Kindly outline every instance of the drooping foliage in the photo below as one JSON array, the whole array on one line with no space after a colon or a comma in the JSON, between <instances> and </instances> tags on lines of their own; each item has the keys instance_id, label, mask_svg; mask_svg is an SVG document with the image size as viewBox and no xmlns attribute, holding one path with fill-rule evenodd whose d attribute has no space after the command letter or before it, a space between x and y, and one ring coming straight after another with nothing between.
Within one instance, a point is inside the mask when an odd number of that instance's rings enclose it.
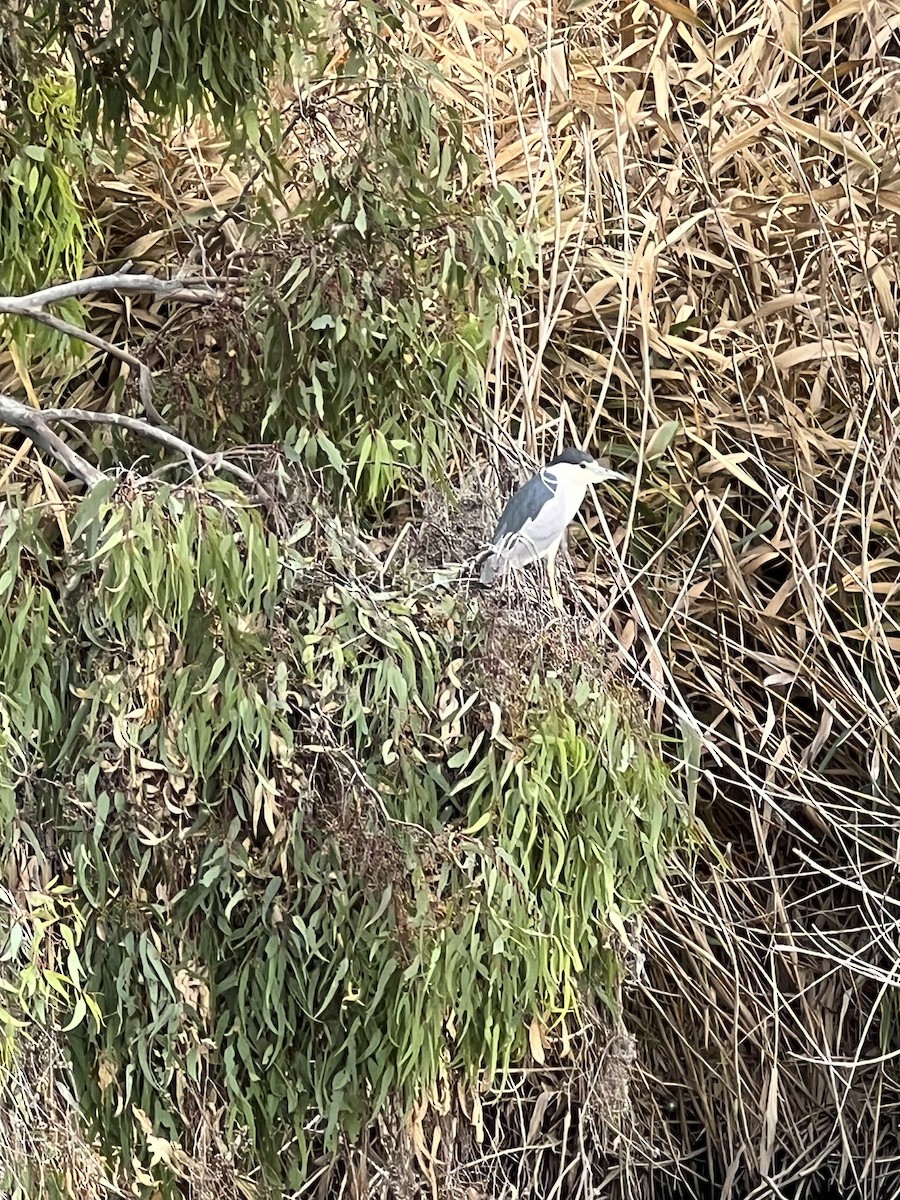
<instances>
[{"instance_id":1,"label":"drooping foliage","mask_svg":"<svg viewBox=\"0 0 900 1200\"><path fill-rule=\"evenodd\" d=\"M437 481L462 444L461 433L479 419L469 406L479 396L498 298L502 289L520 290L534 257L530 239L520 231L521 201L514 188L485 185L473 143L457 114L441 101L432 70L395 46L401 4L350 4L337 16L323 5L304 6L305 19L290 20L292 6L255 6L244 18L204 2L162 21L154 5L115 5L103 18L66 3L46 7L24 6L17 21L10 16L10 57L21 76L0 139L9 157L9 192L0 191L0 228L7 227L4 290L22 291L80 272L89 230L88 207L102 215L117 153L154 160L161 119L204 112L229 134L231 161L253 175L233 217L241 222L240 246L221 238L222 213L203 242L206 268L240 286L241 303L213 306L151 348L150 363L159 369L157 407L189 437L209 447L285 439L312 469L325 470L336 490L351 488L378 515L416 480ZM15 323L22 352L73 347L33 323ZM265 101L262 79L280 80L289 72L298 94L282 108ZM197 56L229 72L240 96L227 101L195 61ZM215 23L218 38L234 39L229 58L201 51L203 22ZM143 96L157 123L129 122L128 97ZM266 42L267 53L250 54L244 23ZM255 111L265 107L273 126L262 141ZM306 145L302 161L284 161L300 141ZM80 323L80 306L73 303L61 314ZM46 379L53 380L60 364L50 361ZM51 28L67 36L42 42ZM139 237L128 248L159 240Z\"/></svg>"},{"instance_id":2,"label":"drooping foliage","mask_svg":"<svg viewBox=\"0 0 900 1200\"><path fill-rule=\"evenodd\" d=\"M660 876L667 847L683 835L686 820L644 729L598 683L597 663L578 658L552 682L521 674L512 698L483 667L484 619L474 601L441 584L424 585L422 567L411 557L387 573L361 556L355 535L313 506L297 521L289 549L277 541L230 488L98 489L69 514L66 564L55 558L44 518L6 515L6 552L21 568L5 578L0 657L18 700L3 707L21 760L19 815L7 828L6 858L13 862L53 828L70 865L68 958L51 977L38 971L7 1013L38 1019L37 1004L58 992L76 1089L93 1132L133 1178L156 1178L168 1194L195 1160L196 1116L218 1095L217 1131L235 1149L230 1171L263 1169L270 1184L302 1185L310 1146L357 1134L388 1104L406 1111L444 1074L497 1081L528 1052L528 1021L565 1022L577 1016L584 988L616 1007L617 930L644 907ZM25 912L5 926L11 960L25 975L30 947L51 937Z\"/></svg>"},{"instance_id":3,"label":"drooping foliage","mask_svg":"<svg viewBox=\"0 0 900 1200\"><path fill-rule=\"evenodd\" d=\"M211 329L200 354L183 358L176 342L164 354L175 379L172 413L187 400L191 423L202 412L212 437L284 439L310 469L324 471L335 491L354 491L359 520L368 508L380 513L419 480L438 481L462 446L466 425L478 422L477 405L500 292L520 289L534 257L530 239L518 230L521 203L514 188L471 186L479 168L458 116L437 101L426 69L396 52L373 23L348 17L342 29L347 40L346 77L355 83L311 99L302 119L311 144L276 236L266 195L250 215L245 258L254 268L247 282L249 297L245 313ZM225 248L211 262L230 261Z\"/></svg>"},{"instance_id":4,"label":"drooping foliage","mask_svg":"<svg viewBox=\"0 0 900 1200\"><path fill-rule=\"evenodd\" d=\"M77 0L18 0L4 13L4 39L17 63L28 66L57 58L71 66L77 89L77 108L88 133L101 129L119 142L133 125L142 123L148 114L163 126L204 114L239 142L260 143L260 114L265 112L269 83L287 78L296 52L306 52L306 40L325 11L325 5L297 0L268 0L250 5L221 0L182 4L175 0L116 0L102 7ZM375 18L376 9L361 5Z\"/></svg>"},{"instance_id":5,"label":"drooping foliage","mask_svg":"<svg viewBox=\"0 0 900 1200\"><path fill-rule=\"evenodd\" d=\"M50 69L39 75L22 78L15 74L0 83L4 87L5 115L0 120L0 255L0 295L33 291L52 280L78 278L83 268L87 221L80 202L77 181L86 168L85 154L79 139L72 80ZM31 321L8 320L9 332L21 351L29 338L32 351L65 354L77 350L68 340ZM79 305L69 302L59 314L78 321ZM11 52L5 56L11 71L22 66Z\"/></svg>"}]
</instances>

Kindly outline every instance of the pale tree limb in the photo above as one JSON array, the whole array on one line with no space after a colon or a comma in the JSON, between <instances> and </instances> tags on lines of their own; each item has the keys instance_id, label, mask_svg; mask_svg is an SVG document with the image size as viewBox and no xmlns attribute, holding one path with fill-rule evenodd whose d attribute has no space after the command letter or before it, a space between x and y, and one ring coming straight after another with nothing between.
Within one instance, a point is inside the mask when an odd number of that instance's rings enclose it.
<instances>
[{"instance_id":1,"label":"pale tree limb","mask_svg":"<svg viewBox=\"0 0 900 1200\"><path fill-rule=\"evenodd\" d=\"M155 424L165 427L166 423L154 404L152 398L152 386L150 370L143 362L126 350L120 348L91 332L80 328L54 315L39 309L22 309L22 315L26 315L39 323L103 351L127 364L137 371L139 395L146 413ZM0 312L4 301L0 299Z\"/></svg>"},{"instance_id":2,"label":"pale tree limb","mask_svg":"<svg viewBox=\"0 0 900 1200\"><path fill-rule=\"evenodd\" d=\"M178 279L164 280L151 275L120 271L120 272L71 281L57 285L20 297L3 297L0 301L0 311L7 314L14 315L30 308L40 308L67 300L110 291L164 295L173 300L207 302L220 298L220 293L209 287L206 280Z\"/></svg>"},{"instance_id":3,"label":"pale tree limb","mask_svg":"<svg viewBox=\"0 0 900 1200\"><path fill-rule=\"evenodd\" d=\"M213 454L203 451L181 438L144 420L119 414L67 408L41 410L30 407L0 392L0 422L20 430L43 449L47 451L90 488L105 480L107 476L71 448L50 429L50 425L60 422L110 425L136 433L156 441L182 454L194 465L228 473L251 489L261 501L271 501L272 497L253 475L231 462L221 453Z\"/></svg>"},{"instance_id":4,"label":"pale tree limb","mask_svg":"<svg viewBox=\"0 0 900 1200\"><path fill-rule=\"evenodd\" d=\"M93 487L102 482L107 476L71 448L50 429L39 410L28 406L0 392L0 421L20 430L39 446L51 454L77 478L81 479L88 487Z\"/></svg>"},{"instance_id":5,"label":"pale tree limb","mask_svg":"<svg viewBox=\"0 0 900 1200\"><path fill-rule=\"evenodd\" d=\"M111 425L145 436L181 453L190 461L212 469L229 473L246 485L268 498L253 475L226 459L222 453L209 453L201 450L176 435L140 419L116 413L65 408L41 410L40 417L48 424L63 422Z\"/></svg>"},{"instance_id":6,"label":"pale tree limb","mask_svg":"<svg viewBox=\"0 0 900 1200\"><path fill-rule=\"evenodd\" d=\"M0 315L26 317L101 350L126 363L138 372L139 395L146 413L151 420L162 427L165 423L152 401L152 386L149 368L131 353L46 311L46 306L107 291L158 294L177 301L206 303L219 298L221 294L208 286L205 280L176 279L165 280L149 275L121 271L116 273L71 281L18 297L0 297Z\"/></svg>"}]
</instances>

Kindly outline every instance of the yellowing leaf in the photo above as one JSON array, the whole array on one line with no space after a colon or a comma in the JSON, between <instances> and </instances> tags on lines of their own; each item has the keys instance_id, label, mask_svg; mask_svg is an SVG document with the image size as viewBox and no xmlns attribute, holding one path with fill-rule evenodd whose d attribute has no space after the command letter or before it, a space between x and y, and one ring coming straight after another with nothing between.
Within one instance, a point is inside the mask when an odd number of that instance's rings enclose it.
<instances>
[{"instance_id":1,"label":"yellowing leaf","mask_svg":"<svg viewBox=\"0 0 900 1200\"><path fill-rule=\"evenodd\" d=\"M652 435L643 454L646 461L651 462L665 453L672 443L680 427L680 421L672 420L663 423Z\"/></svg>"},{"instance_id":2,"label":"yellowing leaf","mask_svg":"<svg viewBox=\"0 0 900 1200\"><path fill-rule=\"evenodd\" d=\"M845 357L856 359L860 358L860 347L853 343L828 341L792 347L776 356L774 360L775 365L782 371L786 371L805 362L814 361L837 357Z\"/></svg>"},{"instance_id":3,"label":"yellowing leaf","mask_svg":"<svg viewBox=\"0 0 900 1200\"><path fill-rule=\"evenodd\" d=\"M542 1065L545 1063L546 1059L540 1024L536 1016L532 1020L529 1027L529 1045L531 1053L536 1062Z\"/></svg>"},{"instance_id":4,"label":"yellowing leaf","mask_svg":"<svg viewBox=\"0 0 900 1200\"><path fill-rule=\"evenodd\" d=\"M874 174L878 172L878 166L868 153L853 139L846 135L833 132L789 116L779 110L777 114L778 119L783 127L833 152L844 155Z\"/></svg>"},{"instance_id":5,"label":"yellowing leaf","mask_svg":"<svg viewBox=\"0 0 900 1200\"><path fill-rule=\"evenodd\" d=\"M686 5L678 2L678 0L649 0L652 6L669 16L674 20L699 29L707 29L706 23Z\"/></svg>"}]
</instances>

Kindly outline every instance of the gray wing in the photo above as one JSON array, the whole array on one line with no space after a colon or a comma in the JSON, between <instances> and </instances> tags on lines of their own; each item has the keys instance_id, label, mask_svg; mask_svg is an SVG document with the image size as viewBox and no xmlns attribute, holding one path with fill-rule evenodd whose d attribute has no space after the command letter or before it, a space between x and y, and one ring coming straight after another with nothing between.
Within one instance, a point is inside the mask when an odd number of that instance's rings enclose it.
<instances>
[{"instance_id":1,"label":"gray wing","mask_svg":"<svg viewBox=\"0 0 900 1200\"><path fill-rule=\"evenodd\" d=\"M540 473L528 481L511 496L499 520L492 538L493 544L499 545L504 538L521 531L526 524L535 520L542 509L555 496L557 484L553 475L548 475L547 480Z\"/></svg>"}]
</instances>

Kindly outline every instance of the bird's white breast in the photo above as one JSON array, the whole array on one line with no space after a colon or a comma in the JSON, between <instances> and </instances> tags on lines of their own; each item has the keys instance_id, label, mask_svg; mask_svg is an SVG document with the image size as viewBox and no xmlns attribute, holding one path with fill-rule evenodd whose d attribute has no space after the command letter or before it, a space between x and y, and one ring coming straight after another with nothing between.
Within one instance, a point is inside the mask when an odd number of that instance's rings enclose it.
<instances>
[{"instance_id":1,"label":"bird's white breast","mask_svg":"<svg viewBox=\"0 0 900 1200\"><path fill-rule=\"evenodd\" d=\"M533 550L534 557L539 557L554 549L558 545L567 526L571 523L584 499L588 483L577 477L568 479L562 472L551 471L545 468L542 474L550 487L554 489L554 481L550 476L556 474L554 494L542 508L533 521L526 523L521 532L523 538Z\"/></svg>"}]
</instances>

